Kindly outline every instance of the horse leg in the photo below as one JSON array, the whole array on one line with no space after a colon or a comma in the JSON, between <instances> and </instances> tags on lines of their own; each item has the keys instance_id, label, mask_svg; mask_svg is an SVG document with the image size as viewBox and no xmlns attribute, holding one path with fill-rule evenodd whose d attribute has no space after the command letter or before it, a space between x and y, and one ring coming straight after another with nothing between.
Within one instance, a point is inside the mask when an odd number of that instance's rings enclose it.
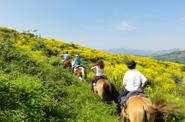
<instances>
[{"instance_id":1,"label":"horse leg","mask_svg":"<svg viewBox=\"0 0 185 122\"><path fill-rule=\"evenodd\" d=\"M82 81L84 79L81 77L78 78Z\"/></svg>"},{"instance_id":2,"label":"horse leg","mask_svg":"<svg viewBox=\"0 0 185 122\"><path fill-rule=\"evenodd\" d=\"M122 110L121 114L122 122L126 122L126 114L124 110Z\"/></svg>"},{"instance_id":3,"label":"horse leg","mask_svg":"<svg viewBox=\"0 0 185 122\"><path fill-rule=\"evenodd\" d=\"M85 72L83 67L80 67L82 74L82 78L85 79Z\"/></svg>"},{"instance_id":4,"label":"horse leg","mask_svg":"<svg viewBox=\"0 0 185 122\"><path fill-rule=\"evenodd\" d=\"M93 92L94 92L98 93L97 92L96 84L94 83L92 83L92 88Z\"/></svg>"}]
</instances>

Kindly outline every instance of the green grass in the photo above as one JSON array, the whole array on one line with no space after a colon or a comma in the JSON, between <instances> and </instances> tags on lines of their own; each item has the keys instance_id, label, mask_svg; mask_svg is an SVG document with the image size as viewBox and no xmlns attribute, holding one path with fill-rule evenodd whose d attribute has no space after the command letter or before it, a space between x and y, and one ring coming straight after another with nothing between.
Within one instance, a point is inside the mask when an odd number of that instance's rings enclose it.
<instances>
[{"instance_id":1,"label":"green grass","mask_svg":"<svg viewBox=\"0 0 185 122\"><path fill-rule=\"evenodd\" d=\"M155 72L157 75L151 73L151 77L149 81L151 84L146 90L152 99L159 98L164 99L164 101L170 100L178 101L182 103L180 110L181 112L177 114L178 118L173 121L184 122L184 93L183 86L178 85L182 83L184 77L179 71L180 69L174 70L174 74L169 77L162 77L162 83L160 76L166 68L170 68L178 64L173 64L162 62L158 62L147 58L139 57L130 57L122 55L112 55L104 53L103 52L79 46L74 44L69 44L52 40L37 37L32 34L23 33L19 33L12 29L0 28L0 102L0 121L5 122L79 122L120 122L120 117L113 116L113 112L116 106L114 102L105 103L95 94L90 91L90 81L93 74L89 70L90 68L97 59L106 59L107 73L109 73L111 81L121 90L120 82L122 78L122 68L124 68L122 63L131 58L137 59L139 63L139 68L143 68L143 71L148 68L155 65L160 66L161 70L159 69ZM69 50L70 54L74 54L80 50L82 50L81 54L82 56L82 61L88 75L88 79L85 81L81 81L70 72L70 70L65 70L59 65L60 61L60 57L56 56L62 51ZM168 85L173 88L178 88L174 90L178 96L166 92L161 88L164 88L168 91L173 92L165 85ZM177 66L183 68L181 69L184 73L184 65ZM107 67L109 64L113 64L113 67ZM157 76L159 80L153 79ZM113 75L111 71L115 71ZM148 60L149 63L144 63ZM112 70L114 67L117 70Z\"/></svg>"}]
</instances>

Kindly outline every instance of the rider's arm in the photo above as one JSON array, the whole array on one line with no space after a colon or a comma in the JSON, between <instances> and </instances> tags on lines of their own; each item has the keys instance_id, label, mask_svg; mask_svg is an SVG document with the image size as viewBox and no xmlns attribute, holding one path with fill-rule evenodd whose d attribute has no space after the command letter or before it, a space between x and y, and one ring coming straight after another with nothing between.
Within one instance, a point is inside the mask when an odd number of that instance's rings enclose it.
<instances>
[{"instance_id":1,"label":"rider's arm","mask_svg":"<svg viewBox=\"0 0 185 122\"><path fill-rule=\"evenodd\" d=\"M140 76L141 80L141 88L144 88L147 81L147 79L141 72Z\"/></svg>"},{"instance_id":2,"label":"rider's arm","mask_svg":"<svg viewBox=\"0 0 185 122\"><path fill-rule=\"evenodd\" d=\"M94 73L96 69L96 66L92 67L91 68L91 69Z\"/></svg>"},{"instance_id":3,"label":"rider's arm","mask_svg":"<svg viewBox=\"0 0 185 122\"><path fill-rule=\"evenodd\" d=\"M95 69L97 67L95 66L90 68L92 69L91 70Z\"/></svg>"},{"instance_id":4,"label":"rider's arm","mask_svg":"<svg viewBox=\"0 0 185 122\"><path fill-rule=\"evenodd\" d=\"M127 77L127 73L126 72L123 78L123 85L126 85L128 81Z\"/></svg>"}]
</instances>

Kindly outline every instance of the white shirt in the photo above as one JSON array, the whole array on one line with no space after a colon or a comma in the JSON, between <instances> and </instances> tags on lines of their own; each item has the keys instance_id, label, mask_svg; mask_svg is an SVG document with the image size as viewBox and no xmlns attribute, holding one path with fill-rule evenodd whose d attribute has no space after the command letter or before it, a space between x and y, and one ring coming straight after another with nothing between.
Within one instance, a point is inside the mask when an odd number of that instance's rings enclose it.
<instances>
[{"instance_id":1,"label":"white shirt","mask_svg":"<svg viewBox=\"0 0 185 122\"><path fill-rule=\"evenodd\" d=\"M65 60L69 59L69 53L68 55L67 53L63 55L63 59Z\"/></svg>"},{"instance_id":2,"label":"white shirt","mask_svg":"<svg viewBox=\"0 0 185 122\"><path fill-rule=\"evenodd\" d=\"M95 66L90 69L92 69L96 68L96 76L103 76L104 75L103 71L104 70L99 67L99 66Z\"/></svg>"},{"instance_id":3,"label":"white shirt","mask_svg":"<svg viewBox=\"0 0 185 122\"><path fill-rule=\"evenodd\" d=\"M138 89L141 85L142 84L144 84L147 80L147 79L143 74L138 71L134 69L127 71L124 76L123 80L123 84L127 85L125 86L126 90L130 91L134 91Z\"/></svg>"}]
</instances>

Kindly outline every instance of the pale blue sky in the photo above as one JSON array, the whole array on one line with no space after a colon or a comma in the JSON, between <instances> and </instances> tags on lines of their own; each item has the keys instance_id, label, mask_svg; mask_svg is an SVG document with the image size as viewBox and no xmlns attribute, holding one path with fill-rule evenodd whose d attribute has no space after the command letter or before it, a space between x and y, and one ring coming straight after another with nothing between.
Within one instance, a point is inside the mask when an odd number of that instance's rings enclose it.
<instances>
[{"instance_id":1,"label":"pale blue sky","mask_svg":"<svg viewBox=\"0 0 185 122\"><path fill-rule=\"evenodd\" d=\"M185 0L1 0L0 5L0 26L6 26L15 28L20 31L31 29L38 29L40 34L44 37L54 38L62 40L66 42L71 42L83 45L89 47L98 49L121 48L125 48L149 50L156 50L176 48L180 48L185 49Z\"/></svg>"}]
</instances>

